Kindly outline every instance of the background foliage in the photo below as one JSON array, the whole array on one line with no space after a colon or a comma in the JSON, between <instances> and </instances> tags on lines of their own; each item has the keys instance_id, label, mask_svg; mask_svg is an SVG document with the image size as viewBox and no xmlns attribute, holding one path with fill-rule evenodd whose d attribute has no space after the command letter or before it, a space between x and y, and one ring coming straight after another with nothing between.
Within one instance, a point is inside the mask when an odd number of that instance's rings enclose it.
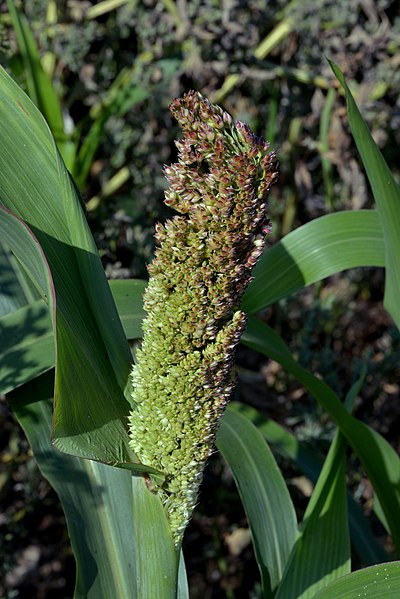
<instances>
[{"instance_id":1,"label":"background foliage","mask_svg":"<svg viewBox=\"0 0 400 599\"><path fill-rule=\"evenodd\" d=\"M273 230L270 243L302 224L334 210L373 207L373 200L348 129L346 111L325 56L332 58L343 70L363 114L393 173L398 177L396 149L399 145L400 97L399 90L400 20L396 1L352 2L321 0L314 2L180 2L131 1L111 10L110 2L61 2L25 0L23 9L62 107L67 152L74 148L70 166L86 199L90 222L108 277L146 277L145 263L151 259L153 222L168 215L162 201L165 184L162 165L175 160L174 138L177 133L168 113L168 102L188 89L198 89L271 141L280 159L280 183L273 188L270 207ZM382 433L399 450L397 427L400 336L382 307L383 275L380 269L351 270L286 299L265 311L265 320L283 336L303 366L321 375L341 397L357 377L363 364L367 367L366 381L355 413ZM10 418L5 402L0 402L2 469L0 481L2 546L0 558L4 597L72 597L74 566L56 496L39 475L24 438ZM193 597L258 597L251 572L257 575L244 514L230 473L217 455L210 461L199 508L187 534L185 552ZM332 423L305 391L288 377L279 365L244 347L238 353L239 384L238 396L287 427L315 453L325 453L334 433ZM22 87L28 88L25 66L6 5L1 5L1 61ZM348 455L348 475L354 495L370 516L373 528L389 551L391 547L384 529L371 513L371 488L352 453ZM279 460L301 518L310 492L310 482L281 456Z\"/></svg>"}]
</instances>

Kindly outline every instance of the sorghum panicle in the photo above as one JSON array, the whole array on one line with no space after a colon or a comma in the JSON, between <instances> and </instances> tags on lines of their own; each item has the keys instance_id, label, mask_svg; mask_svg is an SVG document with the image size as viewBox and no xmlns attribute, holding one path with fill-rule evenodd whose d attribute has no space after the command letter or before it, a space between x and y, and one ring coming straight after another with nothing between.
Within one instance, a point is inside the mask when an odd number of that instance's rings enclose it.
<instances>
[{"instance_id":1,"label":"sorghum panicle","mask_svg":"<svg viewBox=\"0 0 400 599\"><path fill-rule=\"evenodd\" d=\"M245 327L245 314L238 309L242 295L251 278L251 272L264 247L264 238L269 229L266 207L266 198L270 185L276 178L276 161L266 142L255 136L245 124L233 121L230 115L195 92L190 92L171 103L170 110L183 129L184 137L177 142L179 162L164 169L170 186L165 195L165 203L181 214L155 228L158 245L153 263L149 267L150 278L144 299L147 315L143 325L144 336L141 348L137 352L132 374L134 407L130 417L131 446L141 462L164 472L167 480L158 490L167 513L175 542L178 546L184 530L195 505L205 463L212 450L219 419L232 392L233 382L231 373L235 348Z\"/></svg>"}]
</instances>

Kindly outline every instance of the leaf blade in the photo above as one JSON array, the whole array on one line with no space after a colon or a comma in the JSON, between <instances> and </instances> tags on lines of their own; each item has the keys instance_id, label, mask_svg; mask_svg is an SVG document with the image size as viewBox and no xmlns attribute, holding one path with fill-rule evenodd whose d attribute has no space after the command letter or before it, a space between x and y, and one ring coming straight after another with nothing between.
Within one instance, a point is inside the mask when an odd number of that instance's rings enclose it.
<instances>
[{"instance_id":1,"label":"leaf blade","mask_svg":"<svg viewBox=\"0 0 400 599\"><path fill-rule=\"evenodd\" d=\"M400 596L400 562L390 562L392 563L381 564L360 570L344 577L332 583L327 587L318 592L313 599L346 599L360 597L374 599L395 599Z\"/></svg>"},{"instance_id":2,"label":"leaf blade","mask_svg":"<svg viewBox=\"0 0 400 599\"><path fill-rule=\"evenodd\" d=\"M276 599L311 599L318 590L337 578L350 572L350 546L347 522L345 471L344 467L345 445L342 435L338 433L335 437L306 510L299 537L291 553L284 576L277 592Z\"/></svg>"},{"instance_id":3,"label":"leaf blade","mask_svg":"<svg viewBox=\"0 0 400 599\"><path fill-rule=\"evenodd\" d=\"M386 277L384 301L384 305L394 320L398 328L400 328L400 307L398 299L400 295L400 238L399 234L400 228L400 189L392 175L386 162L383 157L357 107L353 97L341 71L335 63L328 61L336 77L344 88L348 111L349 122L354 140L364 165L367 175L377 206L384 236Z\"/></svg>"},{"instance_id":4,"label":"leaf blade","mask_svg":"<svg viewBox=\"0 0 400 599\"><path fill-rule=\"evenodd\" d=\"M95 245L81 208L79 195L55 147L54 142L43 119L34 106L7 74L1 69L0 74L0 186L0 201L27 223L36 236L49 262L56 292L56 362L54 437L55 443L63 451L112 463L134 462L129 445L127 422L129 410L129 374L131 363L131 354L104 273Z\"/></svg>"},{"instance_id":5,"label":"leaf blade","mask_svg":"<svg viewBox=\"0 0 400 599\"><path fill-rule=\"evenodd\" d=\"M301 472L314 483L316 483L324 462L323 457L302 443L291 433L272 419L267 418L254 408L233 400L230 404L230 408L244 415L251 420L272 448L274 452L295 463ZM370 565L388 561L388 555L373 534L363 512L348 491L348 502L349 526L352 543L364 564Z\"/></svg>"},{"instance_id":6,"label":"leaf blade","mask_svg":"<svg viewBox=\"0 0 400 599\"><path fill-rule=\"evenodd\" d=\"M244 344L264 354L280 363L290 373L310 392L335 422L359 457L365 468L374 488L375 492L378 496L390 527L390 532L399 551L400 548L400 532L398 526L400 514L400 459L392 447L387 443L383 437L349 414L332 389L322 381L303 368L295 361L285 343L278 334L260 320L250 315L248 322L248 326L242 338Z\"/></svg>"},{"instance_id":7,"label":"leaf blade","mask_svg":"<svg viewBox=\"0 0 400 599\"><path fill-rule=\"evenodd\" d=\"M231 468L249 521L257 560L260 570L265 596L270 596L278 585L291 549L297 534L297 523L293 505L285 483L269 448L256 428L246 419L228 408L221 421L221 425L217 435L217 447Z\"/></svg>"},{"instance_id":8,"label":"leaf blade","mask_svg":"<svg viewBox=\"0 0 400 599\"><path fill-rule=\"evenodd\" d=\"M12 393L8 397L12 409L25 432L41 470L59 496L66 516L69 534L77 565L77 575L74 599L108 599L112 597L125 597L131 599L175 599L176 593L178 559L164 511L159 499L148 491L141 477L132 477L130 471L61 453L54 448L50 440L52 415L53 373L47 373ZM185 574L183 568L180 574L182 590L185 586Z\"/></svg>"},{"instance_id":9,"label":"leaf blade","mask_svg":"<svg viewBox=\"0 0 400 599\"><path fill-rule=\"evenodd\" d=\"M261 310L284 297L337 272L360 266L385 266L385 257L383 235L378 213L371 210L359 210L334 213L316 219L291 232L264 253L254 270L254 278L247 289L242 302L242 308L250 314Z\"/></svg>"}]
</instances>

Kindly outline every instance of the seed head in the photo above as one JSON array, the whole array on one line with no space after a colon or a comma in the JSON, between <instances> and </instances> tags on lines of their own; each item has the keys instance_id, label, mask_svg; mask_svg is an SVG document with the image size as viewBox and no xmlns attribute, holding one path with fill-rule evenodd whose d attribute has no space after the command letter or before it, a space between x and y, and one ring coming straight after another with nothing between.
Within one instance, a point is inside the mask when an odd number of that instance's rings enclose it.
<instances>
[{"instance_id":1,"label":"seed head","mask_svg":"<svg viewBox=\"0 0 400 599\"><path fill-rule=\"evenodd\" d=\"M251 279L251 272L264 247L264 237L270 226L266 211L266 199L270 186L277 177L275 156L266 142L253 134L247 125L233 121L230 115L211 103L200 94L192 91L173 101L169 108L183 130L183 138L177 142L179 157L178 163L164 168L169 185L164 201L179 214L156 228L156 239L159 245L149 269L150 279L143 299L147 315L143 325L143 343L137 354L132 373L134 407L130 416L131 446L142 463L163 471L166 476L165 484L157 489L166 510L175 542L179 546L185 528L195 505L205 463L212 452L218 423L233 389L232 368L235 350L245 326L245 314L238 309L244 291Z\"/></svg>"}]
</instances>

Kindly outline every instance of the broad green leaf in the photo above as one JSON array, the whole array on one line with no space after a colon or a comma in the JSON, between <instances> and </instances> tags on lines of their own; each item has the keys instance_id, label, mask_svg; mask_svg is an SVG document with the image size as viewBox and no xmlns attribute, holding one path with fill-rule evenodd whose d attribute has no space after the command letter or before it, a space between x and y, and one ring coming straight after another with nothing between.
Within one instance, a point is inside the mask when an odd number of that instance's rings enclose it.
<instances>
[{"instance_id":1,"label":"broad green leaf","mask_svg":"<svg viewBox=\"0 0 400 599\"><path fill-rule=\"evenodd\" d=\"M13 411L24 430L42 472L59 495L66 517L69 534L77 565L75 599L108 599L113 598L140 599L176 599L177 558L164 512L158 499L146 489L143 479L134 477L126 470L67 455L54 448L50 440L51 434L53 379L52 373L47 373L10 394L8 398ZM133 480L135 494L131 493ZM184 571L181 575L184 587Z\"/></svg>"},{"instance_id":2,"label":"broad green leaf","mask_svg":"<svg viewBox=\"0 0 400 599\"><path fill-rule=\"evenodd\" d=\"M392 447L387 443L383 437L349 414L332 389L322 381L303 368L295 361L285 343L278 334L267 325L257 318L250 316L247 328L242 338L243 343L277 361L302 384L315 398L328 413L335 422L360 459L370 479L386 517L391 534L398 549L400 549L400 530L398 526L400 515L400 459Z\"/></svg>"},{"instance_id":3,"label":"broad green leaf","mask_svg":"<svg viewBox=\"0 0 400 599\"><path fill-rule=\"evenodd\" d=\"M400 562L391 562L366 568L345 576L332 583L317 593L313 599L396 599L400 598Z\"/></svg>"},{"instance_id":4,"label":"broad green leaf","mask_svg":"<svg viewBox=\"0 0 400 599\"><path fill-rule=\"evenodd\" d=\"M323 456L310 449L290 432L273 420L264 416L256 409L236 401L231 401L229 408L248 418L257 428L262 435L271 446L274 452L287 459L292 460L303 474L315 483L318 478L324 462ZM370 565L388 560L388 555L372 533L368 522L359 506L348 491L347 498L348 502L347 506L349 517L349 526L352 543L363 563Z\"/></svg>"},{"instance_id":5,"label":"broad green leaf","mask_svg":"<svg viewBox=\"0 0 400 599\"><path fill-rule=\"evenodd\" d=\"M293 548L280 586L276 595L275 599L312 599L316 591L324 587L333 580L350 572L350 546L348 530L346 502L346 485L344 464L345 460L345 443L342 435L337 433L331 447L304 516L300 531L300 535Z\"/></svg>"},{"instance_id":6,"label":"broad green leaf","mask_svg":"<svg viewBox=\"0 0 400 599\"><path fill-rule=\"evenodd\" d=\"M0 201L27 223L37 238L50 266L56 294L56 333L57 355L55 386L55 409L53 436L56 447L69 453L111 463L122 463L135 461L128 446L127 421L129 410L129 373L131 362L130 352L95 245L82 210L79 195L57 151L52 137L40 113L4 70L0 70ZM21 260L21 248L16 244L12 252Z\"/></svg>"},{"instance_id":7,"label":"broad green leaf","mask_svg":"<svg viewBox=\"0 0 400 599\"><path fill-rule=\"evenodd\" d=\"M261 310L282 298L326 277L346 269L362 266L385 266L385 254L382 229L377 211L360 210L334 213L316 219L291 232L272 247L267 249L254 269L254 278L243 297L242 308L250 314Z\"/></svg>"},{"instance_id":8,"label":"broad green leaf","mask_svg":"<svg viewBox=\"0 0 400 599\"><path fill-rule=\"evenodd\" d=\"M290 552L296 539L297 531L296 515L285 482L268 446L257 429L249 420L229 409L229 406L221 421L221 425L217 435L217 446L232 470L250 526L256 557L260 570L264 594L265 597L270 597L279 584Z\"/></svg>"},{"instance_id":9,"label":"broad green leaf","mask_svg":"<svg viewBox=\"0 0 400 599\"><path fill-rule=\"evenodd\" d=\"M0 326L2 334L2 344L0 350L0 393L5 394L54 367L55 363L54 338L50 314L46 305L42 300L38 300L0 318ZM141 337L142 333L141 327L144 314L142 298L147 281L133 280L113 280L109 281L112 294L118 310L126 336L131 340ZM8 279L7 288L17 282L11 275ZM7 289L3 284L3 272L0 276L1 289Z\"/></svg>"},{"instance_id":10,"label":"broad green leaf","mask_svg":"<svg viewBox=\"0 0 400 599\"><path fill-rule=\"evenodd\" d=\"M378 210L384 239L386 276L384 301L384 305L394 320L398 328L400 328L400 234L400 188L393 177L386 162L383 157L358 109L342 73L337 65L329 61L331 68L344 89L346 97L350 127L365 168Z\"/></svg>"}]
</instances>

